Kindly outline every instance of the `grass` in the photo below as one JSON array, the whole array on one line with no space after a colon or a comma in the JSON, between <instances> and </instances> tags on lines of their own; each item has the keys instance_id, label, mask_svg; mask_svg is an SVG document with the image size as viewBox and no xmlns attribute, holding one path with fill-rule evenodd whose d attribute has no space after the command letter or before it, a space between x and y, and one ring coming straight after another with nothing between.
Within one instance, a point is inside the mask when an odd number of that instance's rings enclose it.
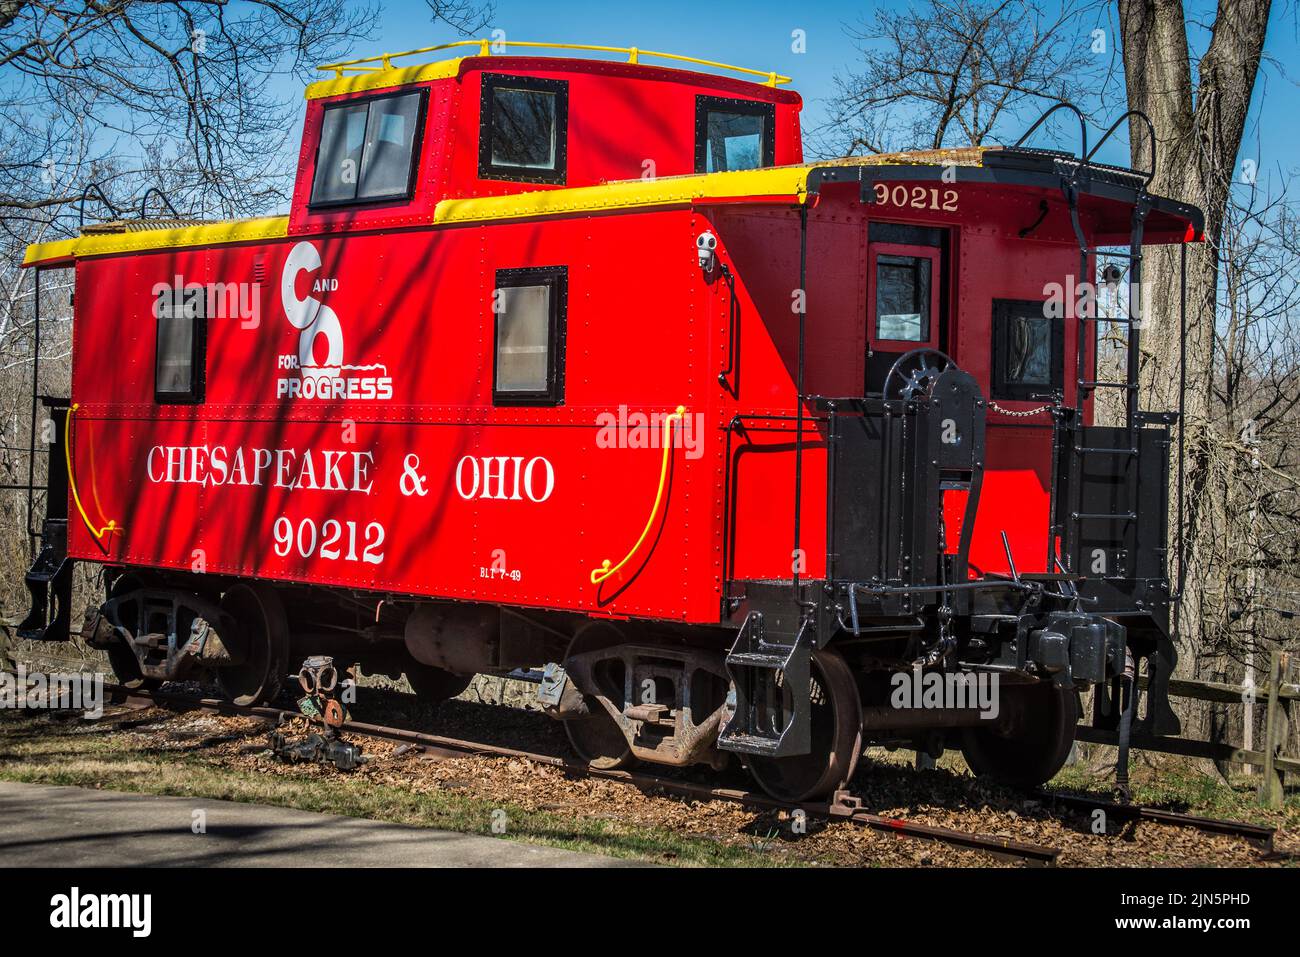
<instances>
[{"instance_id":1,"label":"grass","mask_svg":"<svg viewBox=\"0 0 1300 957\"><path fill-rule=\"evenodd\" d=\"M192 797L261 804L489 836L632 860L693 866L769 866L799 863L764 852L761 846L736 846L656 828L594 816L564 816L484 799L452 789L414 791L361 778L335 774L327 778L289 772L268 774L227 767L200 753L143 747L133 736L111 732L109 727L4 712L0 717L0 779L18 782L77 786L145 794ZM505 811L507 825L505 835L492 834L493 813Z\"/></svg>"},{"instance_id":2,"label":"grass","mask_svg":"<svg viewBox=\"0 0 1300 957\"><path fill-rule=\"evenodd\" d=\"M1199 769L1197 762L1159 756L1153 757L1151 767L1136 762L1131 773L1132 800L1136 803L1151 805L1208 817L1237 820L1271 826L1283 824L1293 828L1300 827L1300 791L1288 787L1281 810L1269 810L1258 803L1256 794L1260 779L1259 775L1249 776L1236 771L1227 782L1216 771ZM1053 788L1080 791L1109 790L1113 778L1109 777L1099 781L1096 774L1081 764L1063 769L1049 785Z\"/></svg>"},{"instance_id":3,"label":"grass","mask_svg":"<svg viewBox=\"0 0 1300 957\"><path fill-rule=\"evenodd\" d=\"M1132 802L1207 817L1236 820L1274 827L1300 828L1300 790L1288 786L1281 810L1269 810L1258 803L1256 794L1260 779L1259 775L1249 776L1237 771L1226 782L1208 762L1145 752L1135 752L1129 769ZM1096 794L1108 799L1113 797L1115 748L1099 745L1083 745L1085 756L1072 765L1067 765L1046 785L1046 789ZM891 754L874 748L869 754L879 763L900 766L911 765L912 752L902 751ZM937 768L959 775L967 772L967 767L959 752L950 750L938 761Z\"/></svg>"}]
</instances>

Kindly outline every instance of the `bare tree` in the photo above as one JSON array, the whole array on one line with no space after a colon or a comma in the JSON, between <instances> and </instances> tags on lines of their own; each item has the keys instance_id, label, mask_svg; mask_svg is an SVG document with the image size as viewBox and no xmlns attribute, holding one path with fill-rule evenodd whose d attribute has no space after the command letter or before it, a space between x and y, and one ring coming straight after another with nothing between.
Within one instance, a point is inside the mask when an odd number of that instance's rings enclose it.
<instances>
[{"instance_id":1,"label":"bare tree","mask_svg":"<svg viewBox=\"0 0 1300 957\"><path fill-rule=\"evenodd\" d=\"M836 77L829 125L815 136L818 151L838 155L957 145L980 145L1000 123L1028 101L1073 101L1084 100L1094 68L1075 26L1086 5L1067 0L1050 13L1031 0L934 0L900 9L883 8L849 33L860 45L861 61L855 68Z\"/></svg>"},{"instance_id":2,"label":"bare tree","mask_svg":"<svg viewBox=\"0 0 1300 957\"><path fill-rule=\"evenodd\" d=\"M12 177L0 193L0 215L64 208L80 198L88 160L115 164L102 189L123 204L168 171L181 189L177 200L186 207L217 215L238 215L260 210L282 193L282 181L265 160L283 150L298 105L275 92L272 83L282 73L307 79L315 62L344 54L355 38L365 36L377 11L373 6L334 0L256 0L236 6L218 2L155 3L120 0L113 2L19 4L0 32L0 81L8 104L0 130L6 149L0 161Z\"/></svg>"},{"instance_id":3,"label":"bare tree","mask_svg":"<svg viewBox=\"0 0 1300 957\"><path fill-rule=\"evenodd\" d=\"M1218 248L1219 288L1205 455L1205 500L1200 510L1200 577L1196 583L1202 619L1195 657L1196 670L1203 675L1253 680L1256 662L1266 661L1271 643L1287 644L1296 640L1295 618L1300 611L1300 345L1300 242L1293 205L1253 187L1230 199L1225 211Z\"/></svg>"},{"instance_id":4,"label":"bare tree","mask_svg":"<svg viewBox=\"0 0 1300 957\"><path fill-rule=\"evenodd\" d=\"M259 212L285 199L292 151L287 141L302 105L276 88L276 79L286 75L304 82L317 77L313 65L345 55L355 41L369 36L382 9L375 0L251 0L237 5L220 0L182 0L166 3L137 0L92 0L88 2L0 3L0 90L7 107L0 119L0 168L6 175L0 190L0 216L39 221L40 210L62 209L81 199L88 160L98 160L105 194L123 204L166 176L178 193L178 205L209 215L230 216ZM433 19L463 34L485 26L494 10L490 0L425 0ZM110 157L115 169L101 168Z\"/></svg>"},{"instance_id":5,"label":"bare tree","mask_svg":"<svg viewBox=\"0 0 1300 957\"><path fill-rule=\"evenodd\" d=\"M1150 190L1195 204L1205 212L1205 242L1187 250L1187 322L1185 336L1179 331L1179 251L1170 247L1149 251L1145 257L1142 386L1148 408L1176 408L1180 394L1185 397L1183 428L1188 513L1184 516L1187 539L1183 576L1189 584L1179 608L1178 630L1192 656L1184 670L1199 672L1197 656L1208 649L1203 641L1216 625L1207 620L1207 599L1219 529L1212 517L1211 475L1217 435L1211 403L1215 364L1215 333L1219 302L1219 273L1230 194L1269 21L1271 0L1220 0L1204 52L1194 62L1182 3L1165 0L1118 0L1118 17L1129 108L1146 113L1154 126L1157 165ZM1135 119L1130 128L1132 163L1141 169L1150 166L1152 145L1143 125ZM1179 381L1179 351L1168 347L1178 341L1186 364L1186 388Z\"/></svg>"},{"instance_id":6,"label":"bare tree","mask_svg":"<svg viewBox=\"0 0 1300 957\"><path fill-rule=\"evenodd\" d=\"M35 315L41 315L41 361L37 391L67 394L71 314L68 277L49 276L37 310L31 274L18 269L25 245L76 233L83 193L94 183L114 209L133 216L150 187L162 187L181 217L235 217L278 211L287 200L296 168L296 144L290 142L302 113L299 85L320 77L314 65L347 56L356 41L368 38L383 9L377 0L171 0L35 0L0 0L0 307L0 487L0 601L16 611L28 546L25 493L12 487L26 482ZM493 14L492 0L425 0L432 20L459 35L484 28ZM149 212L171 215L155 196ZM91 204L88 216L114 215ZM36 480L42 482L43 460L38 455Z\"/></svg>"}]
</instances>

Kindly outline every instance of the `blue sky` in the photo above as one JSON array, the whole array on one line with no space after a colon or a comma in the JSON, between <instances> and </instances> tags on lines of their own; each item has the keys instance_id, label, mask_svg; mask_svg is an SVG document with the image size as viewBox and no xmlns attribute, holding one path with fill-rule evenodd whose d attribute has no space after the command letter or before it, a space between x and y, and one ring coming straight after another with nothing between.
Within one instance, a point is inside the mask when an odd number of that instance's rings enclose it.
<instances>
[{"instance_id":1,"label":"blue sky","mask_svg":"<svg viewBox=\"0 0 1300 957\"><path fill-rule=\"evenodd\" d=\"M869 0L820 0L816 3L720 0L657 0L653 3L587 2L580 0L498 0L494 25L506 31L508 39L596 43L684 53L765 70L774 69L794 78L793 86L805 99L804 127L808 130L823 122L836 71L850 66L860 54L845 27L859 24L882 4ZM1267 66L1253 104L1252 121L1240 158L1255 158L1262 182L1288 174L1300 149L1300 126L1294 122L1295 106L1300 100L1296 84L1280 66ZM356 56L412 48L459 38L446 27L432 25L424 0L387 0L373 40L357 44ZM1295 15L1277 4L1266 52L1282 64L1295 62L1300 51ZM1092 27L1105 27L1110 42L1112 8L1098 12L1079 37L1081 53L1088 52ZM1209 22L1215 7L1209 0L1191 0L1187 19ZM805 30L807 53L792 53L792 30ZM1117 142L1117 150L1101 158L1122 162L1128 154L1123 144ZM1194 26L1190 40L1198 52L1208 38ZM1100 113L1116 117L1124 108L1118 98Z\"/></svg>"}]
</instances>

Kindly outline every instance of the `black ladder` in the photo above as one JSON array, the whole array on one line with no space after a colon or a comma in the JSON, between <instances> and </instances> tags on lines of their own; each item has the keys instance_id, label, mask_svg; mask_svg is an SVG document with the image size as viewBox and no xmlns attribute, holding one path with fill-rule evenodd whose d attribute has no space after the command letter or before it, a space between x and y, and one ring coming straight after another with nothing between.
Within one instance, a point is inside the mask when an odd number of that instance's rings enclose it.
<instances>
[{"instance_id":1,"label":"black ladder","mask_svg":"<svg viewBox=\"0 0 1300 957\"><path fill-rule=\"evenodd\" d=\"M1128 254L1124 255L1089 245L1080 224L1077 187L1072 180L1065 187L1072 227L1080 247L1080 277L1088 276L1094 288L1093 309L1074 310L1077 327L1076 371L1077 399L1070 411L1074 433L1068 464L1067 498L1061 518L1066 539L1066 556L1073 556L1083 538L1082 527L1085 522L1108 524L1111 533L1103 537L1116 542L1128 538L1125 527L1137 521L1137 483L1142 444L1140 433L1145 420L1139 405L1142 245L1145 222L1150 210L1150 201L1145 191L1140 192L1131 216ZM1125 316L1102 317L1096 307L1096 270L1089 271L1089 256L1104 255L1127 261L1128 299ZM1101 379L1099 323L1108 322L1128 328L1123 380ZM1086 399L1100 390L1116 390L1124 392L1124 418L1120 427L1085 426L1083 412ZM1089 510L1084 497L1089 475L1099 473L1115 478L1122 489L1112 498L1123 504L1108 510ZM1090 340L1094 349L1094 378L1088 378L1087 359ZM1122 577L1124 561L1106 569L1105 577ZM1069 568L1071 572L1098 572L1094 569ZM1096 540L1104 536L1088 536Z\"/></svg>"},{"instance_id":2,"label":"black ladder","mask_svg":"<svg viewBox=\"0 0 1300 957\"><path fill-rule=\"evenodd\" d=\"M68 641L71 636L72 579L74 560L68 557L68 476L65 462L66 424L65 415L69 400L65 398L42 396L41 401L49 413L54 426L54 440L49 447L47 479L47 509L40 536L40 550L25 577L25 584L30 596L30 611L17 627L18 638L45 641Z\"/></svg>"}]
</instances>

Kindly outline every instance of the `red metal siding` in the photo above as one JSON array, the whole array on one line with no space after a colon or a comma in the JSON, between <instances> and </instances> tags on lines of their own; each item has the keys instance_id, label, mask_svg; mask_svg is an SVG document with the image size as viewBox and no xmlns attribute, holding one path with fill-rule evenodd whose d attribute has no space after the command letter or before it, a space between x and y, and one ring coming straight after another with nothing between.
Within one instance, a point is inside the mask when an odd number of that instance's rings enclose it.
<instances>
[{"instance_id":1,"label":"red metal siding","mask_svg":"<svg viewBox=\"0 0 1300 957\"><path fill-rule=\"evenodd\" d=\"M294 240L268 247L169 252L81 263L74 370L74 469L86 501L124 526L104 553L79 522L72 529L72 553L80 557L189 569L201 548L208 571L536 605L700 621L717 619L716 432L704 437L703 458L675 450L670 502L650 561L614 601L587 578L606 557L616 562L638 538L654 499L662 456L658 448L601 448L597 444L602 412L668 413L680 403L709 423L711 391L700 388L709 333L688 210L468 227L394 237L377 235L311 239L323 262L318 272L291 277L289 289L297 298L314 297L339 317L347 365L380 365L393 384L391 401L277 397L276 380L297 375L279 368L280 357L297 355L301 333L286 318L279 281ZM528 265L569 265L566 398L561 408L492 408L492 292L495 270ZM203 406L155 406L152 401L154 349L153 286L179 274L186 283L250 278L259 252L266 257L260 324L244 329L238 319L209 319L207 395ZM164 472L163 446L243 448L249 465L259 449L314 452L365 453L368 492L275 488L274 463L263 468L258 485L150 481ZM541 503L513 495L466 501L455 491L456 466L463 456L544 458L554 470L554 492ZM355 522L359 531L376 521L384 528L383 562L336 560L275 552L274 524L283 515L297 529L302 520ZM414 454L429 494L404 496L400 485ZM520 580L490 574L497 549ZM337 290L311 291L317 279L338 280Z\"/></svg>"}]
</instances>

